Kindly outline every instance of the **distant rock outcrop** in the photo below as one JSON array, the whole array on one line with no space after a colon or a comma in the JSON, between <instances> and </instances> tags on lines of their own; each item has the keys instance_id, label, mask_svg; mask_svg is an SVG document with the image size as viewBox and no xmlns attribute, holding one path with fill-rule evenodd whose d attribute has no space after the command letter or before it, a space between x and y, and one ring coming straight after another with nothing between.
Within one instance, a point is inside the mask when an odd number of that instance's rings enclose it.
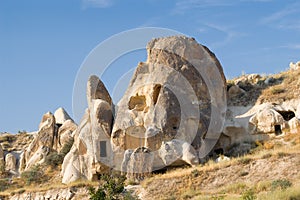
<instances>
[{"instance_id":1,"label":"distant rock outcrop","mask_svg":"<svg viewBox=\"0 0 300 200\"><path fill-rule=\"evenodd\" d=\"M296 63L291 62L289 65L290 69L292 70L296 70L300 69L300 61L299 61Z\"/></svg>"},{"instance_id":2,"label":"distant rock outcrop","mask_svg":"<svg viewBox=\"0 0 300 200\"><path fill-rule=\"evenodd\" d=\"M76 130L77 126L69 116L63 108L59 108L55 113L60 123L57 123L55 116L49 112L43 115L42 119L40 123L38 132L34 136L33 140L28 147L24 151L20 157L20 162L19 171L21 172L28 169L37 164L40 164L44 162L47 155L52 151L58 151L58 152L62 149L63 145L67 143L71 138L72 132Z\"/></svg>"}]
</instances>

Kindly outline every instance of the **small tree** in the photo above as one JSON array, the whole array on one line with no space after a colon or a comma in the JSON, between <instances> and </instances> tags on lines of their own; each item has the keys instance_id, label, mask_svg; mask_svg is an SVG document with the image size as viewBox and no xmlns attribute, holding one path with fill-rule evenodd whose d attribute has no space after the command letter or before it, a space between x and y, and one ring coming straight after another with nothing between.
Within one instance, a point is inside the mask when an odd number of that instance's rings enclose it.
<instances>
[{"instance_id":1,"label":"small tree","mask_svg":"<svg viewBox=\"0 0 300 200\"><path fill-rule=\"evenodd\" d=\"M89 189L90 199L93 200L110 200L129 199L134 199L133 197L127 194L123 194L124 190L125 180L126 180L125 176L117 176L107 175L103 175L101 178L101 182L103 182L103 184L101 184L97 190L95 188L91 187Z\"/></svg>"}]
</instances>

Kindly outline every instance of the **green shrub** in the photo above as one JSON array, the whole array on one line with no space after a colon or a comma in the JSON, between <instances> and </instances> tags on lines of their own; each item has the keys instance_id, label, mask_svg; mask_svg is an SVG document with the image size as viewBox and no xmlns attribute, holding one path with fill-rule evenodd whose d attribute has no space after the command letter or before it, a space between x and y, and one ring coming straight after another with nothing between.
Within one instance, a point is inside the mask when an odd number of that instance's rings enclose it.
<instances>
[{"instance_id":1,"label":"green shrub","mask_svg":"<svg viewBox=\"0 0 300 200\"><path fill-rule=\"evenodd\" d=\"M50 152L46 157L45 160L45 164L51 166L52 168L56 168L57 167L63 163L64 158L70 150L74 142L74 140L72 139L65 144L59 153L55 151Z\"/></svg>"},{"instance_id":2,"label":"green shrub","mask_svg":"<svg viewBox=\"0 0 300 200\"><path fill-rule=\"evenodd\" d=\"M21 177L25 182L28 186L29 185L33 183L38 183L36 184L42 183L47 180L47 176L43 173L43 170L42 170L40 165L36 165L27 171L24 171L21 175Z\"/></svg>"},{"instance_id":3,"label":"green shrub","mask_svg":"<svg viewBox=\"0 0 300 200\"><path fill-rule=\"evenodd\" d=\"M242 199L245 200L255 200L257 198L253 190L252 189L248 189L250 190L245 191L242 196Z\"/></svg>"},{"instance_id":4,"label":"green shrub","mask_svg":"<svg viewBox=\"0 0 300 200\"><path fill-rule=\"evenodd\" d=\"M8 189L9 185L9 180L7 179L0 179L0 190L1 192L7 189Z\"/></svg>"},{"instance_id":5,"label":"green shrub","mask_svg":"<svg viewBox=\"0 0 300 200\"><path fill-rule=\"evenodd\" d=\"M54 151L52 152L51 152L46 156L45 160L45 164L52 167L52 168L56 168L58 166L63 163L63 161L64 157L60 154Z\"/></svg>"},{"instance_id":6,"label":"green shrub","mask_svg":"<svg viewBox=\"0 0 300 200\"><path fill-rule=\"evenodd\" d=\"M282 190L286 190L288 188L292 186L292 184L289 180L285 179L277 179L279 180L274 180L271 185L272 190L274 190L278 189L278 188Z\"/></svg>"},{"instance_id":7,"label":"green shrub","mask_svg":"<svg viewBox=\"0 0 300 200\"><path fill-rule=\"evenodd\" d=\"M93 187L89 187L89 191L90 199L93 200L110 200L129 199L135 199L129 194L124 193L124 187L126 178L123 176L119 176L103 175L100 180L102 183L97 190Z\"/></svg>"}]
</instances>

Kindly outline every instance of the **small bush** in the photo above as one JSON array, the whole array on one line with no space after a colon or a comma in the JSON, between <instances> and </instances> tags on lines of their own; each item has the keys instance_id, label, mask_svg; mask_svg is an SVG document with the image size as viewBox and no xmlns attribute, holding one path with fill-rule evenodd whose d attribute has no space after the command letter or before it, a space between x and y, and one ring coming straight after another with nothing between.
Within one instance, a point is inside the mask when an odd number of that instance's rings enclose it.
<instances>
[{"instance_id":1,"label":"small bush","mask_svg":"<svg viewBox=\"0 0 300 200\"><path fill-rule=\"evenodd\" d=\"M27 185L31 185L33 183L38 183L36 184L42 183L47 180L47 176L43 173L43 170L42 170L40 165L34 165L30 170L26 171L21 174L21 178L24 180Z\"/></svg>"},{"instance_id":2,"label":"small bush","mask_svg":"<svg viewBox=\"0 0 300 200\"><path fill-rule=\"evenodd\" d=\"M272 190L281 189L281 190L285 190L290 187L292 186L292 184L289 180L285 179L280 179L273 181L271 185Z\"/></svg>"},{"instance_id":3,"label":"small bush","mask_svg":"<svg viewBox=\"0 0 300 200\"><path fill-rule=\"evenodd\" d=\"M7 189L8 189L9 185L9 180L7 179L0 179L0 190L1 192Z\"/></svg>"},{"instance_id":4,"label":"small bush","mask_svg":"<svg viewBox=\"0 0 300 200\"><path fill-rule=\"evenodd\" d=\"M45 164L51 166L52 168L56 168L57 167L61 164L63 163L63 161L64 157L60 154L54 151L52 152L51 152L46 156L45 160Z\"/></svg>"},{"instance_id":5,"label":"small bush","mask_svg":"<svg viewBox=\"0 0 300 200\"><path fill-rule=\"evenodd\" d=\"M244 183L235 183L233 184L232 184L225 188L226 189L222 192L227 193L240 194L244 191L248 189L248 186Z\"/></svg>"},{"instance_id":6,"label":"small bush","mask_svg":"<svg viewBox=\"0 0 300 200\"><path fill-rule=\"evenodd\" d=\"M252 189L248 189L250 190L245 191L242 196L242 199L245 200L255 200L257 198L253 190Z\"/></svg>"},{"instance_id":7,"label":"small bush","mask_svg":"<svg viewBox=\"0 0 300 200\"><path fill-rule=\"evenodd\" d=\"M45 160L45 164L51 166L52 168L56 168L57 167L63 163L64 158L70 150L74 142L74 139L71 139L65 144L59 153L55 151L51 152L46 156Z\"/></svg>"},{"instance_id":8,"label":"small bush","mask_svg":"<svg viewBox=\"0 0 300 200\"><path fill-rule=\"evenodd\" d=\"M103 175L101 178L101 182L103 182L103 184L101 184L97 190L93 187L89 187L89 191L90 199L93 200L110 200L129 199L135 199L128 193L124 193L124 187L126 178L123 176L119 176Z\"/></svg>"}]
</instances>

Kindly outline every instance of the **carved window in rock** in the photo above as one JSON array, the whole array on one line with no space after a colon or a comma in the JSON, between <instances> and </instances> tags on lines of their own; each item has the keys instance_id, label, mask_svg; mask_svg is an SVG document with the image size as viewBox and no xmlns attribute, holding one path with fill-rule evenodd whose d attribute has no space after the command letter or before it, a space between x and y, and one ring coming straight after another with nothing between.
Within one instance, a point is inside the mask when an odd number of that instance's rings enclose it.
<instances>
[{"instance_id":1,"label":"carved window in rock","mask_svg":"<svg viewBox=\"0 0 300 200\"><path fill-rule=\"evenodd\" d=\"M100 141L100 157L107 157L107 142L105 141Z\"/></svg>"}]
</instances>

